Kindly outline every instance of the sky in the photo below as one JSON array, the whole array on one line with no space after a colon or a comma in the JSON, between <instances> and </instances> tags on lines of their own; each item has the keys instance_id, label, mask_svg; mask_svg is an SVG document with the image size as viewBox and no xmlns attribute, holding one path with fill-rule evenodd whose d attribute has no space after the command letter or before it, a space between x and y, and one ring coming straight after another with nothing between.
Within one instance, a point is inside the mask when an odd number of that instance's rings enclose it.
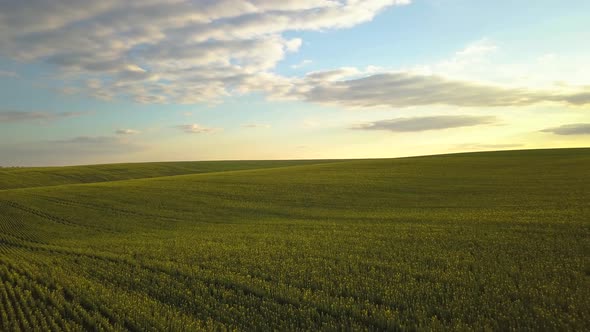
<instances>
[{"instance_id":1,"label":"sky","mask_svg":"<svg viewBox=\"0 0 590 332\"><path fill-rule=\"evenodd\" d=\"M188 160L376 158L491 150L578 147L590 147L590 1L424 0L111 0L34 0L26 1L0 1L0 166L32 166Z\"/></svg>"}]
</instances>

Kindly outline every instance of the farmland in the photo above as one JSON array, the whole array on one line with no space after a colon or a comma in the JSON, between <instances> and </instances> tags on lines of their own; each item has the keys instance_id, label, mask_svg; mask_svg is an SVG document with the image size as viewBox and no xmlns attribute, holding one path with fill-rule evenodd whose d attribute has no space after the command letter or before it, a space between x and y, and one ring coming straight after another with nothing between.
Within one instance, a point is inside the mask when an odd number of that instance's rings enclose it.
<instances>
[{"instance_id":1,"label":"farmland","mask_svg":"<svg viewBox=\"0 0 590 332\"><path fill-rule=\"evenodd\" d=\"M163 330L186 331L222 329L254 330L339 329L368 330L464 329L523 330L586 330L590 323L590 148L475 153L392 159L329 161L158 163L0 170L0 331Z\"/></svg>"}]
</instances>

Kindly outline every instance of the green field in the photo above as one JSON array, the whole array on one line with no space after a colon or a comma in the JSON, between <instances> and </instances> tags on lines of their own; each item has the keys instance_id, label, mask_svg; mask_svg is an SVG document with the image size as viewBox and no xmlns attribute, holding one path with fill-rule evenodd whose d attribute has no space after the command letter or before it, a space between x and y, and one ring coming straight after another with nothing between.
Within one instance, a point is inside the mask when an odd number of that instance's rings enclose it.
<instances>
[{"instance_id":1,"label":"green field","mask_svg":"<svg viewBox=\"0 0 590 332\"><path fill-rule=\"evenodd\" d=\"M187 330L443 330L587 330L590 325L590 149L560 149L460 154L409 158L342 161L159 163L0 170L0 241L0 331L59 330Z\"/></svg>"},{"instance_id":2,"label":"green field","mask_svg":"<svg viewBox=\"0 0 590 332\"><path fill-rule=\"evenodd\" d=\"M301 161L278 160L276 161L235 161L191 162L159 162L139 164L111 164L63 167L13 168L0 168L0 190L9 189L48 186L71 184L104 182L178 175L240 170L269 168L310 164L334 162L335 161L319 161L315 160Z\"/></svg>"}]
</instances>

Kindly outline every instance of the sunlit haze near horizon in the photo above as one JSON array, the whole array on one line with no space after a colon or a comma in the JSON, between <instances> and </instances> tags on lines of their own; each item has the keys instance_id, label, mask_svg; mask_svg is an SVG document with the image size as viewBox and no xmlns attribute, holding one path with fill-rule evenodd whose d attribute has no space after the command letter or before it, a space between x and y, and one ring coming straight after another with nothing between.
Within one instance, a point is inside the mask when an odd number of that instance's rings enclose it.
<instances>
[{"instance_id":1,"label":"sunlit haze near horizon","mask_svg":"<svg viewBox=\"0 0 590 332\"><path fill-rule=\"evenodd\" d=\"M292 1L254 0L166 0L100 1L56 0L52 1L1 1L0 11L0 166L29 166L184 160L376 158L489 150L582 147L590 146L590 1L374 0L304 0Z\"/></svg>"}]
</instances>

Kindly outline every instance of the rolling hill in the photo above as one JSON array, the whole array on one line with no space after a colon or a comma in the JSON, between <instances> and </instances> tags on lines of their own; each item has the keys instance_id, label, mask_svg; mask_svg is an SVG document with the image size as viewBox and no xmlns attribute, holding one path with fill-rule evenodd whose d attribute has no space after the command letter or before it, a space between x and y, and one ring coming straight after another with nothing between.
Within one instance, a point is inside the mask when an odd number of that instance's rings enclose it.
<instances>
[{"instance_id":1,"label":"rolling hill","mask_svg":"<svg viewBox=\"0 0 590 332\"><path fill-rule=\"evenodd\" d=\"M475 153L390 159L327 161L151 163L50 168L3 169L0 177L0 237L0 330L185 330L414 330L418 329L585 330L590 319L590 148Z\"/></svg>"},{"instance_id":2,"label":"rolling hill","mask_svg":"<svg viewBox=\"0 0 590 332\"><path fill-rule=\"evenodd\" d=\"M275 161L210 161L188 162L162 162L92 165L60 167L20 167L0 168L0 190L32 187L51 186L71 184L104 182L188 174L195 174L225 171L281 167L297 165L314 164L320 162L332 162L334 161L310 160L277 160Z\"/></svg>"}]
</instances>

